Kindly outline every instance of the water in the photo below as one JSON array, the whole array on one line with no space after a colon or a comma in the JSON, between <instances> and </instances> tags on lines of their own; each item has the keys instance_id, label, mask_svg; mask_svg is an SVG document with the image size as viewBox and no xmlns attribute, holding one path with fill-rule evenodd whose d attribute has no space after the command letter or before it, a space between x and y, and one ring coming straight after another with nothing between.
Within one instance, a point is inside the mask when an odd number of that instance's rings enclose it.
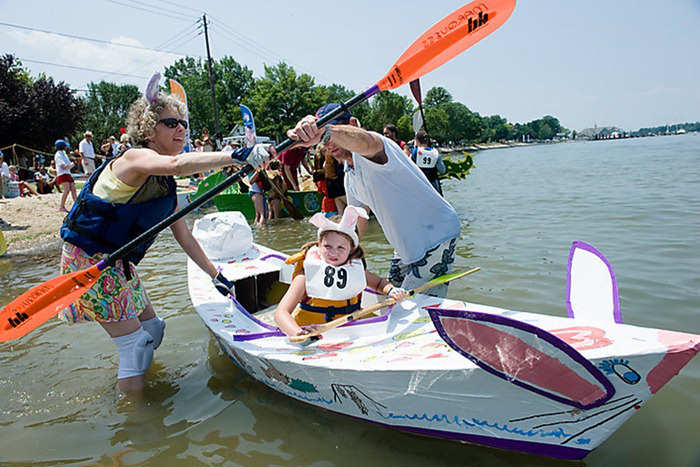
<instances>
[{"instance_id":1,"label":"water","mask_svg":"<svg viewBox=\"0 0 700 467\"><path fill-rule=\"evenodd\" d=\"M156 309L167 321L166 337L149 372L143 410L115 398L114 387L117 359L112 342L96 324L71 327L52 321L18 342L0 345L0 466L101 466L296 465L329 466L362 465L556 466L560 461L413 436L355 421L287 398L252 380L225 357L190 306L186 285L185 258L168 232L164 233L139 268ZM483 270L450 286L450 295L474 302L565 316L566 262L571 241L582 240L593 244L610 259L619 282L623 320L629 324L700 333L700 254L700 136L692 135L527 147L481 152L475 159L476 167L465 181L444 182L445 194L460 214L463 235L457 251L456 269L478 266ZM588 466L632 465L699 466L700 359L695 359L612 437L584 460ZM57 256L0 258L0 306L57 273ZM257 241L288 253L316 234L313 226L284 219L255 233ZM385 275L391 252L375 222L363 240L372 270Z\"/></svg>"}]
</instances>

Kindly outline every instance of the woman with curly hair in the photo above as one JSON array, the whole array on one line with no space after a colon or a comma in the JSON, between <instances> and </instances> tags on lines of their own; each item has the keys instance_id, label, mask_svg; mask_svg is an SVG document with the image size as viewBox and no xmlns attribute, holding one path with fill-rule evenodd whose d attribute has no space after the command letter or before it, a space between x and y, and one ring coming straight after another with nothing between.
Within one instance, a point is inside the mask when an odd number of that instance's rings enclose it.
<instances>
[{"instance_id":1,"label":"woman with curly hair","mask_svg":"<svg viewBox=\"0 0 700 467\"><path fill-rule=\"evenodd\" d=\"M186 109L174 96L161 94L149 87L146 98L140 98L131 105L127 122L129 136L133 146L114 159L101 165L89 178L61 228L61 237L65 242L62 249L61 270L63 274L84 269L98 262L105 253L111 253L172 214L177 208L176 186L173 176L186 175L243 163L259 166L269 155L261 145L233 152L181 153L185 143ZM126 258L104 272L96 284L76 302L59 313L59 318L69 323L97 321L115 342L119 353L118 388L124 392L140 391L144 385L144 375L151 363L154 351L160 344L164 334L165 322L156 314L135 268L155 240L155 236L141 243ZM181 218L170 226L176 240L189 257L212 278L215 287L224 295L231 293L233 284L218 272Z\"/></svg>"}]
</instances>

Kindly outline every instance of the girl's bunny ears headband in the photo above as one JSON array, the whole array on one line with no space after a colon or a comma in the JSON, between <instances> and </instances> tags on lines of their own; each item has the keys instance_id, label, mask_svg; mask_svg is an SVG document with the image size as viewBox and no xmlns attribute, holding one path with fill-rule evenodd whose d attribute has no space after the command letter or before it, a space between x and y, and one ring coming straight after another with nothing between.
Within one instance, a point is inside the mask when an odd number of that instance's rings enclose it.
<instances>
[{"instance_id":1,"label":"girl's bunny ears headband","mask_svg":"<svg viewBox=\"0 0 700 467\"><path fill-rule=\"evenodd\" d=\"M323 232L328 231L333 231L340 232L347 235L352 239L354 248L359 246L359 238L355 230L358 218L361 217L368 219L368 215L364 208L352 206L347 206L344 212L340 223L333 222L326 218L323 213L316 213L308 221L319 228L317 236L319 240Z\"/></svg>"}]
</instances>

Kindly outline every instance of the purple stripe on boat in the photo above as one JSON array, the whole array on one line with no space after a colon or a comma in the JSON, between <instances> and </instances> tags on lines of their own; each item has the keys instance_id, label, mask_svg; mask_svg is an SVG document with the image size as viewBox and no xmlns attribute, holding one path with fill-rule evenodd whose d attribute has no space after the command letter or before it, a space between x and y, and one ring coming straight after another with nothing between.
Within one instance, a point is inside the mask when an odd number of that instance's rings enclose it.
<instances>
[{"instance_id":1,"label":"purple stripe on boat","mask_svg":"<svg viewBox=\"0 0 700 467\"><path fill-rule=\"evenodd\" d=\"M571 270L573 257L576 249L579 248L595 255L601 259L607 267L612 281L612 288L614 309L613 312L614 321L619 324L623 324L621 313L618 287L614 271L610 263L604 255L591 245L582 241L574 241L571 248L568 260L567 269L567 300L566 298L567 313L570 318L574 318L574 311L571 305Z\"/></svg>"},{"instance_id":2,"label":"purple stripe on boat","mask_svg":"<svg viewBox=\"0 0 700 467\"><path fill-rule=\"evenodd\" d=\"M269 330L274 331L278 330L278 328L270 325L261 321L256 318L250 313L234 298L231 298L235 306L240 312L250 320L259 325Z\"/></svg>"},{"instance_id":3,"label":"purple stripe on boat","mask_svg":"<svg viewBox=\"0 0 700 467\"><path fill-rule=\"evenodd\" d=\"M283 256L278 254L269 254L262 257L258 260L264 261L267 260L271 258L279 259L283 261L287 258Z\"/></svg>"},{"instance_id":4,"label":"purple stripe on boat","mask_svg":"<svg viewBox=\"0 0 700 467\"><path fill-rule=\"evenodd\" d=\"M520 387L561 403L583 409L591 409L601 406L616 394L614 387L601 371L576 350L568 344L552 334L540 328L524 322L498 315L464 310L442 309L435 307L426 308L435 327L441 337L451 348L470 360L484 370ZM606 395L591 403L583 404L547 391L526 382L515 379L462 349L455 343L442 326L440 317L447 317L486 322L512 327L533 334L567 354L572 360L579 364L603 386Z\"/></svg>"}]
</instances>

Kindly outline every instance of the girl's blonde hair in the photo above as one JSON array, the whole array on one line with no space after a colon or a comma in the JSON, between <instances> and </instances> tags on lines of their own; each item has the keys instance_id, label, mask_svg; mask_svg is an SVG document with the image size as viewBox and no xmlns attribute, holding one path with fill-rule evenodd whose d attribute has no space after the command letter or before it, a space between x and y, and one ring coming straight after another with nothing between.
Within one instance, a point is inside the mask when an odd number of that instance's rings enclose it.
<instances>
[{"instance_id":1,"label":"girl's blonde hair","mask_svg":"<svg viewBox=\"0 0 700 467\"><path fill-rule=\"evenodd\" d=\"M154 135L155 131L155 127L160 118L160 114L166 109L170 108L179 114L180 118L186 118L187 114L187 110L185 106L175 95L159 93L154 103L149 104L144 97L139 98L131 105L127 119L127 131L131 142L137 146L146 146L148 142Z\"/></svg>"}]
</instances>

